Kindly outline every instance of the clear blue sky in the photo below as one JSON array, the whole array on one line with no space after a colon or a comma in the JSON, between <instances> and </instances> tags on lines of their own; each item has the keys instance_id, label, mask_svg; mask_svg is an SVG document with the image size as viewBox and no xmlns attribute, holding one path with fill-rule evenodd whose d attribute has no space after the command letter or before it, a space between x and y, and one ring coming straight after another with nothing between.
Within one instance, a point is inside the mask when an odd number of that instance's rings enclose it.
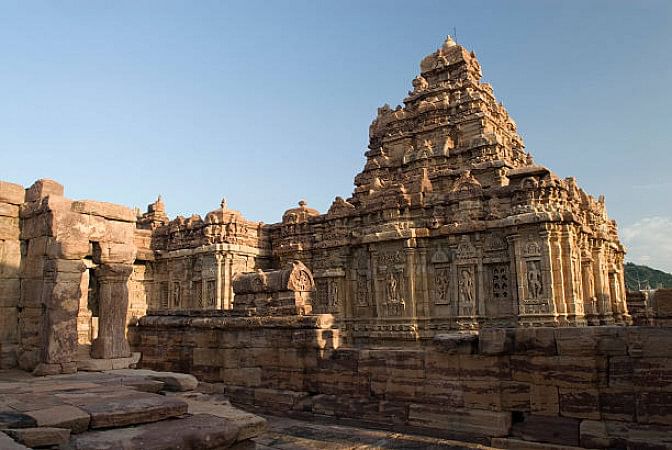
<instances>
[{"instance_id":1,"label":"clear blue sky","mask_svg":"<svg viewBox=\"0 0 672 450\"><path fill-rule=\"evenodd\" d=\"M486 79L517 122L531 154L561 176L576 176L580 185L593 195L606 194L609 214L618 221L633 260L672 270L672 1L313 1L49 1L0 1L0 178L29 186L36 178L52 178L64 184L67 197L97 199L143 208L161 192L171 215L204 214L218 206L222 197L251 219L275 222L301 198L324 213L336 195L349 196L354 176L363 166L369 125L379 105L401 103L423 56L435 50L455 26L459 42L477 53Z\"/></svg>"}]
</instances>

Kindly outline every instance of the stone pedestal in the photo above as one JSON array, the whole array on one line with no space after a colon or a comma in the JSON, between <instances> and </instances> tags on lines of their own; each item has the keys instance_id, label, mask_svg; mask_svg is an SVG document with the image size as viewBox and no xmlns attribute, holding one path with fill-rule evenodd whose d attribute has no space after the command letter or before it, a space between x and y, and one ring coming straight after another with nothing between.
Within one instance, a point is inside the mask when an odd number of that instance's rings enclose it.
<instances>
[{"instance_id":1,"label":"stone pedestal","mask_svg":"<svg viewBox=\"0 0 672 450\"><path fill-rule=\"evenodd\" d=\"M98 276L99 284L99 297L100 307L99 330L98 338L93 341L90 355L94 358L125 358L131 355L130 348L125 335L128 304L129 300L127 283L133 268L131 264L111 264L101 266Z\"/></svg>"}]
</instances>

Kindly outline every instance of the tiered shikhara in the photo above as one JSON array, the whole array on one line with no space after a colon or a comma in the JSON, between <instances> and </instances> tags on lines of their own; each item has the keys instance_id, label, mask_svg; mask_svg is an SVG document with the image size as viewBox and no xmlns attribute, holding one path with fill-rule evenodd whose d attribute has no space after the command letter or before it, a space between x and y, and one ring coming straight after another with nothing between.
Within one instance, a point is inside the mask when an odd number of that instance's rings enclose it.
<instances>
[{"instance_id":1,"label":"tiered shikhara","mask_svg":"<svg viewBox=\"0 0 672 450\"><path fill-rule=\"evenodd\" d=\"M201 260L184 263L191 268L212 255L230 260L230 265L216 270L221 286L230 286L234 272L284 266L294 260L303 261L313 272L316 288L312 301L313 313L335 313L349 337L412 338L430 336L443 329L470 329L485 326L597 325L628 322L623 277L624 250L618 239L615 223L607 218L603 197L596 201L577 186L573 178L560 179L547 169L534 163L505 108L495 100L491 85L481 82L481 68L475 56L448 37L440 49L423 59L404 106L382 106L370 128L370 143L364 170L355 177L355 193L347 200L337 197L326 215L307 207L304 201L284 214L282 224L260 225L227 213L225 205L205 218L178 219L153 230L157 261L153 262L156 282L175 283L170 272L159 267L177 257L184 258L183 248L191 247L191 255L200 255ZM191 283L190 276L182 270L176 280ZM184 241L186 230L199 238ZM244 222L244 233L233 225Z\"/></svg>"}]
</instances>

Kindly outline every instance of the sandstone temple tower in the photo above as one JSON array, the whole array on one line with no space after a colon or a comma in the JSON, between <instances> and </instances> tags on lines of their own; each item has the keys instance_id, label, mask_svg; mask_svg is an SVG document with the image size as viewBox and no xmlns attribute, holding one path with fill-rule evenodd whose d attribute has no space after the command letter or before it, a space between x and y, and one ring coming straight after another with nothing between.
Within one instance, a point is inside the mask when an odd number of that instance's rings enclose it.
<instances>
[{"instance_id":1,"label":"sandstone temple tower","mask_svg":"<svg viewBox=\"0 0 672 450\"><path fill-rule=\"evenodd\" d=\"M73 370L76 354L82 350L95 358L122 358L130 356L123 329L128 321L149 311L213 310L217 314L255 313L291 309L307 314L332 314L345 340L354 343L370 340L414 341L429 338L446 330L471 330L487 327L573 326L628 324L623 269L624 249L618 239L615 223L607 217L603 198L595 199L579 188L573 178L561 179L533 161L505 108L494 98L492 86L481 81L481 69L475 55L448 38L438 50L424 58L403 106L382 106L370 127L370 139L364 168L354 179L355 189L350 198L337 197L325 215L303 203L285 212L280 223L268 225L247 219L223 202L202 219L199 215L169 219L160 198L143 214L104 202L67 200L62 186L52 180L39 180L30 188L0 181L0 359L3 367L43 368L44 372ZM308 282L272 293L265 280L286 275L264 275L270 270L298 273ZM250 271L258 274L245 279L260 284L246 287L236 308L235 279ZM272 298L281 308L258 304Z\"/></svg>"},{"instance_id":2,"label":"sandstone temple tower","mask_svg":"<svg viewBox=\"0 0 672 450\"><path fill-rule=\"evenodd\" d=\"M274 255L281 261L298 258L312 265L318 290L313 311L338 313L352 334L432 334L436 329L467 328L491 325L519 326L609 324L627 322L623 273L624 249L618 240L615 223L607 218L603 197L597 200L580 189L573 178L560 179L548 169L534 163L505 108L495 99L491 85L481 82L481 68L475 56L448 37L440 49L424 58L403 107L382 106L370 127L370 142L363 171L355 177L355 189L348 201L337 197L326 215L300 209L284 215L282 224L271 226Z\"/></svg>"}]
</instances>

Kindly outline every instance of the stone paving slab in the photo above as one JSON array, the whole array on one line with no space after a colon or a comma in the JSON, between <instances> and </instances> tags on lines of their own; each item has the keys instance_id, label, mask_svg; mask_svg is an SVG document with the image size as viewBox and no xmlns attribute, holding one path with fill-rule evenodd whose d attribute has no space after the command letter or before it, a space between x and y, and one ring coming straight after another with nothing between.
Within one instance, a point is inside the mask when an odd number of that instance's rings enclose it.
<instances>
[{"instance_id":1,"label":"stone paving slab","mask_svg":"<svg viewBox=\"0 0 672 450\"><path fill-rule=\"evenodd\" d=\"M166 390L183 392L195 390L198 386L198 380L193 375L173 372L161 372L144 369L128 369L124 370L118 370L107 372L111 374L124 376L125 375L140 376L165 383L165 388Z\"/></svg>"},{"instance_id":2,"label":"stone paving slab","mask_svg":"<svg viewBox=\"0 0 672 450\"><path fill-rule=\"evenodd\" d=\"M190 414L206 414L226 419L232 423L239 427L239 431L238 440L250 439L263 433L267 427L267 423L266 419L251 413L249 413L234 407L225 398L214 395L207 395L199 393L189 393L185 394L179 394L178 398L184 401L188 404Z\"/></svg>"},{"instance_id":3,"label":"stone paving slab","mask_svg":"<svg viewBox=\"0 0 672 450\"><path fill-rule=\"evenodd\" d=\"M65 393L55 394L66 403L80 408L89 414L91 418L90 425L91 429L118 427L157 421L186 414L188 408L187 404L180 400L159 395L129 390L122 390L115 392L99 392L93 393L87 392Z\"/></svg>"},{"instance_id":4,"label":"stone paving slab","mask_svg":"<svg viewBox=\"0 0 672 450\"><path fill-rule=\"evenodd\" d=\"M254 446L250 439L262 433L267 426L264 418L236 409L225 398L191 398L188 402L180 397L191 394L183 391L197 386L198 381L191 375L128 370L122 371L107 371L35 377L21 371L0 371L0 449L27 448L14 441L24 441L28 447L47 445L63 445L67 448L95 449L99 448L148 450L155 449L186 449L233 448L240 450ZM179 392L163 392L169 388Z\"/></svg>"},{"instance_id":5,"label":"stone paving slab","mask_svg":"<svg viewBox=\"0 0 672 450\"><path fill-rule=\"evenodd\" d=\"M307 422L293 419L270 416L264 416L268 421L269 429L266 433L254 439L258 450L301 450L316 449L350 450L381 449L476 450L492 449L492 447L476 444L394 432L354 427L331 423L325 423Z\"/></svg>"},{"instance_id":6,"label":"stone paving slab","mask_svg":"<svg viewBox=\"0 0 672 450\"><path fill-rule=\"evenodd\" d=\"M69 405L61 405L49 408L41 409L27 412L26 414L34 418L39 427L50 427L67 428L73 433L80 433L88 429L92 417L85 411L77 407Z\"/></svg>"},{"instance_id":7,"label":"stone paving slab","mask_svg":"<svg viewBox=\"0 0 672 450\"><path fill-rule=\"evenodd\" d=\"M33 428L7 429L2 431L19 443L31 448L36 447L55 446L69 443L68 442L70 437L70 430L68 429L48 427L37 427Z\"/></svg>"},{"instance_id":8,"label":"stone paving slab","mask_svg":"<svg viewBox=\"0 0 672 450\"><path fill-rule=\"evenodd\" d=\"M237 441L239 428L228 420L215 416L203 414L199 414L181 419L173 419L132 427L90 432L73 437L70 443L71 447L76 450L116 450L122 448L126 450L138 449L147 450L177 449L184 450L200 450L228 448Z\"/></svg>"}]
</instances>

